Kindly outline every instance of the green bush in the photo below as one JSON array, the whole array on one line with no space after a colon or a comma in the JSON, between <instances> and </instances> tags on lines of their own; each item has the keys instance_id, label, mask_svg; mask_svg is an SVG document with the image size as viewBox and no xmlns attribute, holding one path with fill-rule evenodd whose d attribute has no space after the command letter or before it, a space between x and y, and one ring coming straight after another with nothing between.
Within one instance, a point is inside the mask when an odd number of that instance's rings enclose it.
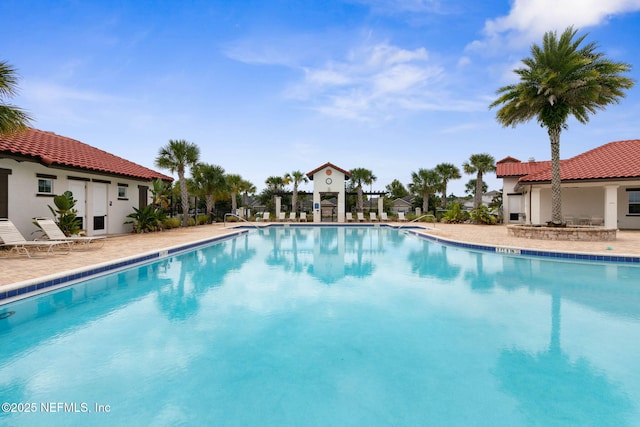
<instances>
[{"instance_id":1,"label":"green bush","mask_svg":"<svg viewBox=\"0 0 640 427\"><path fill-rule=\"evenodd\" d=\"M67 191L62 194L55 196L53 200L57 210L50 206L48 206L53 215L56 216L56 222L61 231L67 236L77 235L80 231L80 219L76 215L78 211L75 208L76 201L70 191Z\"/></svg>"},{"instance_id":2,"label":"green bush","mask_svg":"<svg viewBox=\"0 0 640 427\"><path fill-rule=\"evenodd\" d=\"M470 211L470 217L473 222L479 224L487 224L492 225L497 223L497 218L489 211L488 207L484 205L481 205L477 208L475 208Z\"/></svg>"},{"instance_id":3,"label":"green bush","mask_svg":"<svg viewBox=\"0 0 640 427\"><path fill-rule=\"evenodd\" d=\"M449 210L445 212L442 216L442 221L448 223L461 223L467 221L469 218L469 214L463 210L461 205L458 203L454 203Z\"/></svg>"},{"instance_id":4,"label":"green bush","mask_svg":"<svg viewBox=\"0 0 640 427\"><path fill-rule=\"evenodd\" d=\"M181 224L181 220L178 218L166 218L163 223L163 227L167 229L179 228Z\"/></svg>"},{"instance_id":5,"label":"green bush","mask_svg":"<svg viewBox=\"0 0 640 427\"><path fill-rule=\"evenodd\" d=\"M126 216L133 219L124 223L125 224L133 224L133 227L132 231L138 233L157 231L164 222L166 216L163 211L155 208L151 205L148 205L140 209L134 208L134 212Z\"/></svg>"},{"instance_id":6,"label":"green bush","mask_svg":"<svg viewBox=\"0 0 640 427\"><path fill-rule=\"evenodd\" d=\"M205 214L201 215L198 215L196 220L198 225L203 225L208 223L209 221L209 216Z\"/></svg>"}]
</instances>

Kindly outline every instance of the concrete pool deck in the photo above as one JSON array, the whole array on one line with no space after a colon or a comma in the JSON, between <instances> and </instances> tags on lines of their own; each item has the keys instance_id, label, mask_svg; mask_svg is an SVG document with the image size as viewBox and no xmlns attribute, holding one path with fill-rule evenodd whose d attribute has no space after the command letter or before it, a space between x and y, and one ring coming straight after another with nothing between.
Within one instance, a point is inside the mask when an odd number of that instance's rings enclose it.
<instances>
[{"instance_id":1,"label":"concrete pool deck","mask_svg":"<svg viewBox=\"0 0 640 427\"><path fill-rule=\"evenodd\" d=\"M117 235L109 235L102 248L85 251L73 251L67 255L54 255L41 258L28 258L24 256L14 256L7 258L0 258L0 290L4 286L89 267L151 252L235 233L237 229L227 228L221 223L177 229L154 233ZM419 231L437 237L460 242L546 251L591 254L640 256L640 230L628 230L618 231L617 240L604 242L580 241L555 241L526 239L509 236L505 225L492 226L464 224L443 224L437 223L434 229ZM396 223L387 223L396 226L403 225ZM269 225L264 223L259 226Z\"/></svg>"}]
</instances>

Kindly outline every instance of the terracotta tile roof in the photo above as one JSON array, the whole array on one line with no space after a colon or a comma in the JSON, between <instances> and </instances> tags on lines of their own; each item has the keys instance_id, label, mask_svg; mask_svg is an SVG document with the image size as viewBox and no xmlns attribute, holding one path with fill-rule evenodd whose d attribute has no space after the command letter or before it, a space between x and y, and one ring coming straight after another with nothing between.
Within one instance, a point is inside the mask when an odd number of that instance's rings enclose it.
<instances>
[{"instance_id":1,"label":"terracotta tile roof","mask_svg":"<svg viewBox=\"0 0 640 427\"><path fill-rule=\"evenodd\" d=\"M351 174L350 172L343 169L334 165L333 163L327 162L321 166L311 171L306 174L309 178L309 179L313 180L313 176L315 173L328 167L330 167L344 174L345 174L345 179L347 180L350 178Z\"/></svg>"},{"instance_id":2,"label":"terracotta tile roof","mask_svg":"<svg viewBox=\"0 0 640 427\"><path fill-rule=\"evenodd\" d=\"M546 168L550 168L551 161L531 162L521 162L520 160L510 157L506 158L501 160L496 163L496 176L499 178L514 176L520 176L520 177L536 173Z\"/></svg>"},{"instance_id":3,"label":"terracotta tile roof","mask_svg":"<svg viewBox=\"0 0 640 427\"><path fill-rule=\"evenodd\" d=\"M580 180L596 180L630 178L640 178L640 140L627 140L609 143L586 152L561 162L561 181ZM551 180L550 163L547 168L531 174L520 179L521 182L543 182Z\"/></svg>"},{"instance_id":4,"label":"terracotta tile roof","mask_svg":"<svg viewBox=\"0 0 640 427\"><path fill-rule=\"evenodd\" d=\"M9 137L0 137L0 156L7 155L30 158L30 159L49 166L59 166L75 168L89 171L130 177L147 180L160 179L173 182L173 178L119 157L76 140L40 130L30 128L26 131Z\"/></svg>"}]
</instances>

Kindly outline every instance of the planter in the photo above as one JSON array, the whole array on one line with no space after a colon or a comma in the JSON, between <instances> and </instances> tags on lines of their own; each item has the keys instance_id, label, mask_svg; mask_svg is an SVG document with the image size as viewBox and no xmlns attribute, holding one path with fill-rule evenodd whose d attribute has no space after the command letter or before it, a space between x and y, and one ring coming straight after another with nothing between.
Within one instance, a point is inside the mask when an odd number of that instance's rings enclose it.
<instances>
[{"instance_id":1,"label":"planter","mask_svg":"<svg viewBox=\"0 0 640 427\"><path fill-rule=\"evenodd\" d=\"M511 225L507 226L508 234L515 237L544 240L582 241L609 241L616 240L617 233L617 229L589 226L579 226L553 227L519 224L521 225Z\"/></svg>"}]
</instances>

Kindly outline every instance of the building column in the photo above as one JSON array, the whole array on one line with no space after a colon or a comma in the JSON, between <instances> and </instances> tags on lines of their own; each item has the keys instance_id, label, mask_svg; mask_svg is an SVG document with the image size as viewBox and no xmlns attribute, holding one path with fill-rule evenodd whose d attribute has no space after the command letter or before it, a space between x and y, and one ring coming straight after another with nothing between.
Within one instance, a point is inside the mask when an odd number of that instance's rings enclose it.
<instances>
[{"instance_id":1,"label":"building column","mask_svg":"<svg viewBox=\"0 0 640 427\"><path fill-rule=\"evenodd\" d=\"M279 220L279 216L281 211L281 196L275 196L275 221Z\"/></svg>"},{"instance_id":2,"label":"building column","mask_svg":"<svg viewBox=\"0 0 640 427\"><path fill-rule=\"evenodd\" d=\"M530 203L530 223L535 225L536 224L541 224L541 188L531 188Z\"/></svg>"},{"instance_id":3,"label":"building column","mask_svg":"<svg viewBox=\"0 0 640 427\"><path fill-rule=\"evenodd\" d=\"M321 222L321 202L320 191L315 188L315 184L314 182L313 204L313 220L316 224Z\"/></svg>"},{"instance_id":4,"label":"building column","mask_svg":"<svg viewBox=\"0 0 640 427\"><path fill-rule=\"evenodd\" d=\"M381 213L382 213L384 208L383 204L383 200L384 200L382 195L379 195L378 200L378 217L380 217Z\"/></svg>"},{"instance_id":5,"label":"building column","mask_svg":"<svg viewBox=\"0 0 640 427\"><path fill-rule=\"evenodd\" d=\"M604 206L604 224L605 228L618 228L617 212L618 210L618 185L605 185Z\"/></svg>"}]
</instances>

